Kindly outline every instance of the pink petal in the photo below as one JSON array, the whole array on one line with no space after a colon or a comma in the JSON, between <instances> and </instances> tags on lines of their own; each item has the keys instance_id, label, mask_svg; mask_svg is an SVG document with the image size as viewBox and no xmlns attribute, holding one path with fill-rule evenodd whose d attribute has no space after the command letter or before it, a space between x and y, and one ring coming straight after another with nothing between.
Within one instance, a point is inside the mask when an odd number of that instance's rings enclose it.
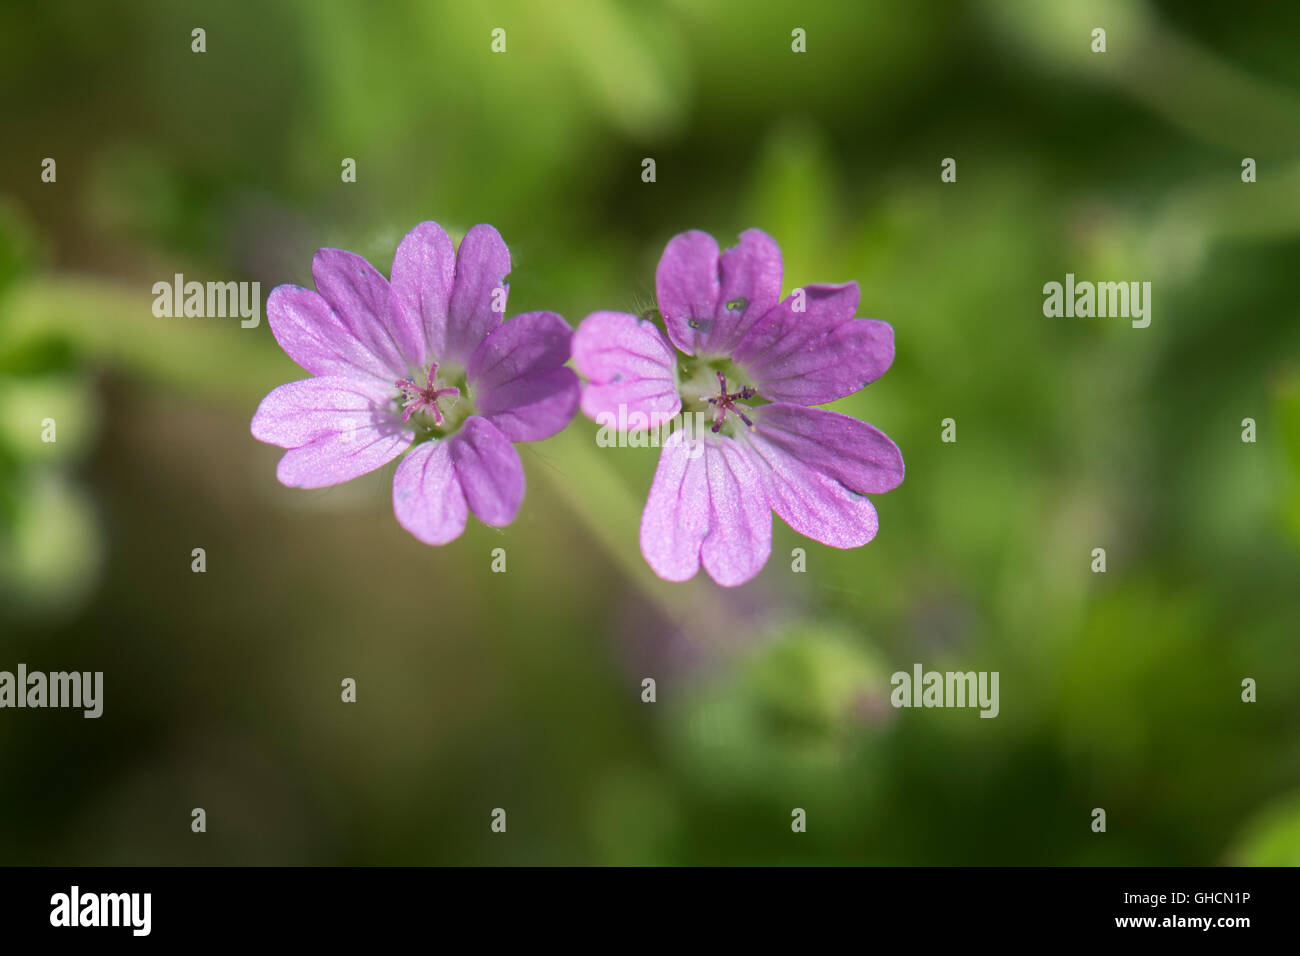
<instances>
[{"instance_id":1,"label":"pink petal","mask_svg":"<svg viewBox=\"0 0 1300 956\"><path fill-rule=\"evenodd\" d=\"M569 357L572 330L558 314L546 312L522 314L494 329L474 352L466 372L476 409L513 441L541 440L562 430L573 417L579 401L579 386L576 374L564 366Z\"/></svg>"},{"instance_id":2,"label":"pink petal","mask_svg":"<svg viewBox=\"0 0 1300 956\"><path fill-rule=\"evenodd\" d=\"M509 252L497 229L489 225L481 224L471 228L462 241L458 250L454 281L448 307L444 354L438 358L464 367L475 350L492 330L503 322L508 287L505 280L512 267ZM502 295L495 295L499 288Z\"/></svg>"},{"instance_id":3,"label":"pink petal","mask_svg":"<svg viewBox=\"0 0 1300 956\"><path fill-rule=\"evenodd\" d=\"M291 382L277 387L262 400L251 424L251 433L260 441L286 448L296 448L310 443L323 436L391 423L394 417L386 396L351 377L327 376Z\"/></svg>"},{"instance_id":4,"label":"pink petal","mask_svg":"<svg viewBox=\"0 0 1300 956\"><path fill-rule=\"evenodd\" d=\"M460 431L450 439L452 463L469 507L480 520L491 526L506 526L514 520L524 497L525 479L519 455L508 438L482 416L475 415L468 418Z\"/></svg>"},{"instance_id":5,"label":"pink petal","mask_svg":"<svg viewBox=\"0 0 1300 956\"><path fill-rule=\"evenodd\" d=\"M670 338L681 351L694 355L729 356L751 326L778 302L783 269L779 248L769 236L754 228L741 234L739 244L721 255L711 235L695 230L675 236L666 247L655 276L659 306Z\"/></svg>"},{"instance_id":6,"label":"pink petal","mask_svg":"<svg viewBox=\"0 0 1300 956\"><path fill-rule=\"evenodd\" d=\"M873 426L850 416L827 410L782 403L775 403L754 409L752 416L757 427L748 434L758 436L817 471L858 493L885 493L899 486L904 478L904 465L900 450L888 436Z\"/></svg>"},{"instance_id":7,"label":"pink petal","mask_svg":"<svg viewBox=\"0 0 1300 956\"><path fill-rule=\"evenodd\" d=\"M287 450L277 466L277 477L286 487L319 488L342 483L379 468L400 455L411 444L411 434L399 423L390 423L325 434L307 444Z\"/></svg>"},{"instance_id":8,"label":"pink petal","mask_svg":"<svg viewBox=\"0 0 1300 956\"><path fill-rule=\"evenodd\" d=\"M796 296L792 294L755 324L736 348L734 358L753 378L746 382L772 401L811 405L826 403L853 393L881 376L891 366L894 355L893 329L887 323L870 319L853 319L860 298L856 282L837 286L812 285L804 287L806 311L794 312Z\"/></svg>"},{"instance_id":9,"label":"pink petal","mask_svg":"<svg viewBox=\"0 0 1300 956\"><path fill-rule=\"evenodd\" d=\"M709 350L721 355L730 355L752 326L779 303L783 271L783 262L779 247L770 236L758 229L750 229L740 234L740 244L723 252L720 263L721 289L715 316L717 324L708 344ZM745 303L738 308L728 308L738 300Z\"/></svg>"},{"instance_id":10,"label":"pink petal","mask_svg":"<svg viewBox=\"0 0 1300 956\"><path fill-rule=\"evenodd\" d=\"M681 410L681 402L675 382L676 352L653 323L625 313L596 311L584 319L573 338L573 363L588 381L582 392L582 411L592 419L626 431L630 415L644 416L647 425L656 425L669 420Z\"/></svg>"},{"instance_id":11,"label":"pink petal","mask_svg":"<svg viewBox=\"0 0 1300 956\"><path fill-rule=\"evenodd\" d=\"M449 440L431 440L419 444L399 465L394 476L393 491L394 513L400 525L420 541L430 545L442 545L455 539L463 533L467 519L467 504L452 462Z\"/></svg>"},{"instance_id":12,"label":"pink petal","mask_svg":"<svg viewBox=\"0 0 1300 956\"><path fill-rule=\"evenodd\" d=\"M757 462L767 469L769 502L773 510L797 533L830 546L843 549L858 547L872 541L878 529L877 513L870 500L847 489L841 484L763 440L751 438L750 446Z\"/></svg>"},{"instance_id":13,"label":"pink petal","mask_svg":"<svg viewBox=\"0 0 1300 956\"><path fill-rule=\"evenodd\" d=\"M317 292L292 285L282 285L275 288L268 298L266 308L269 324L277 341L286 354L305 370L319 376L351 376L389 385L398 377L352 330Z\"/></svg>"},{"instance_id":14,"label":"pink petal","mask_svg":"<svg viewBox=\"0 0 1300 956\"><path fill-rule=\"evenodd\" d=\"M761 475L743 450L729 438L690 439L686 430L679 430L666 439L642 519L640 535L642 553L654 572L667 581L683 581L693 577L702 562L712 580L723 586L736 586L753 578L764 565L771 551L771 516Z\"/></svg>"},{"instance_id":15,"label":"pink petal","mask_svg":"<svg viewBox=\"0 0 1300 956\"><path fill-rule=\"evenodd\" d=\"M494 389L488 395L476 395L476 409L511 441L538 441L558 433L572 420L578 408L580 388L576 374L570 368L561 367L525 375Z\"/></svg>"},{"instance_id":16,"label":"pink petal","mask_svg":"<svg viewBox=\"0 0 1300 956\"><path fill-rule=\"evenodd\" d=\"M709 529L707 474L700 446L686 437L685 430L677 430L663 443L659 461L641 521L640 538L642 553L652 570L663 580L679 582L692 578L699 569L701 544Z\"/></svg>"},{"instance_id":17,"label":"pink petal","mask_svg":"<svg viewBox=\"0 0 1300 956\"><path fill-rule=\"evenodd\" d=\"M548 370L562 366L569 359L572 331L562 317L552 312L535 312L522 314L493 329L474 353L467 368L468 378L477 391L487 392L533 372Z\"/></svg>"},{"instance_id":18,"label":"pink petal","mask_svg":"<svg viewBox=\"0 0 1300 956\"><path fill-rule=\"evenodd\" d=\"M717 584L728 587L744 583L759 573L770 555L772 523L771 510L766 498L760 473L744 450L734 441L723 441L713 450L706 451L704 458L708 468L708 483L711 507L711 528L702 545L701 556L704 568Z\"/></svg>"},{"instance_id":19,"label":"pink petal","mask_svg":"<svg viewBox=\"0 0 1300 956\"><path fill-rule=\"evenodd\" d=\"M720 294L720 282L718 269L719 249L713 237L701 231L693 230L674 236L666 246L656 270L656 290L659 307L669 336L679 350L694 356L702 338L707 340Z\"/></svg>"},{"instance_id":20,"label":"pink petal","mask_svg":"<svg viewBox=\"0 0 1300 956\"><path fill-rule=\"evenodd\" d=\"M878 529L878 516L872 503L861 492L883 492L897 486L903 478L903 460L894 443L872 426L838 413L786 404L773 404L754 409L756 427L744 436L754 461L765 473L770 504L777 514L798 533L836 548L857 548L873 539Z\"/></svg>"},{"instance_id":21,"label":"pink petal","mask_svg":"<svg viewBox=\"0 0 1300 956\"><path fill-rule=\"evenodd\" d=\"M418 366L422 350L422 334L396 306L387 280L362 257L344 250L324 248L317 251L312 264L313 277L319 293L331 306L338 319L363 347L380 361L394 380L406 376L412 367Z\"/></svg>"},{"instance_id":22,"label":"pink petal","mask_svg":"<svg viewBox=\"0 0 1300 956\"><path fill-rule=\"evenodd\" d=\"M450 239L438 223L427 221L418 225L403 238L395 253L391 276L391 287L395 303L409 326L419 330L421 353L417 358L417 365L423 367L431 361L441 361L446 351L446 332L448 312L456 268L456 254Z\"/></svg>"}]
</instances>

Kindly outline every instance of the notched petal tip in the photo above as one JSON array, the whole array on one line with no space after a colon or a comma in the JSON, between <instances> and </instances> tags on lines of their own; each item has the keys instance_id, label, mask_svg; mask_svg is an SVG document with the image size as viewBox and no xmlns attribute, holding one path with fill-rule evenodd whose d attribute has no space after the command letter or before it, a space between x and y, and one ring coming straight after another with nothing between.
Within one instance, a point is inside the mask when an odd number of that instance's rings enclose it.
<instances>
[{"instance_id":1,"label":"notched petal tip","mask_svg":"<svg viewBox=\"0 0 1300 956\"><path fill-rule=\"evenodd\" d=\"M641 522L640 539L643 555L653 571L664 580L678 582L691 579L702 565L715 583L728 588L742 584L757 576L771 553L771 513L758 468L733 439L689 438L679 429L664 444Z\"/></svg>"},{"instance_id":2,"label":"notched petal tip","mask_svg":"<svg viewBox=\"0 0 1300 956\"><path fill-rule=\"evenodd\" d=\"M400 526L422 543L438 547L457 539L465 530L468 512L466 500L452 462L447 441L428 441L418 446L400 462L394 475L393 490L394 514Z\"/></svg>"},{"instance_id":3,"label":"notched petal tip","mask_svg":"<svg viewBox=\"0 0 1300 956\"><path fill-rule=\"evenodd\" d=\"M501 325L505 317L509 288L506 278L511 270L511 257L507 246L497 230L489 224L480 224L471 228L462 240L456 254L455 276L449 300L446 333L445 360L463 365L493 329Z\"/></svg>"},{"instance_id":4,"label":"notched petal tip","mask_svg":"<svg viewBox=\"0 0 1300 956\"><path fill-rule=\"evenodd\" d=\"M521 459L513 444L503 432L485 418L477 415L467 419L461 431L450 440L451 459L470 510L485 524L495 527L506 527L515 520L525 495L526 483Z\"/></svg>"},{"instance_id":5,"label":"notched petal tip","mask_svg":"<svg viewBox=\"0 0 1300 956\"><path fill-rule=\"evenodd\" d=\"M574 365L587 382L582 391L581 409L588 418L621 431L635 430L646 427L669 420L681 410L681 403L675 383L676 353L662 332L653 322L628 313L593 312L580 323L572 342Z\"/></svg>"}]
</instances>

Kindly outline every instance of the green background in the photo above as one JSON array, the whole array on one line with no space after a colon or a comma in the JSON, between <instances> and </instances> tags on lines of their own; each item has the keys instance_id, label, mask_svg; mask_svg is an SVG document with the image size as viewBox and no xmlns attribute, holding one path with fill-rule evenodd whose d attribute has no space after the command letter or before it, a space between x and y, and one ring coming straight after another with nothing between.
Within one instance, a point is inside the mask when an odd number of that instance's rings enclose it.
<instances>
[{"instance_id":1,"label":"green background","mask_svg":"<svg viewBox=\"0 0 1300 956\"><path fill-rule=\"evenodd\" d=\"M0 608L0 669L105 671L105 714L95 722L74 711L0 711L0 863L963 863L1133 864L1300 863L1300 304L1300 8L1293 4L656 2L284 2L249 4L57 2L0 9ZM894 324L898 358L884 378L834 407L872 422L898 441L908 466L904 485L877 500L881 532L865 549L839 553L777 526L765 573L739 590L658 582L639 557L636 531L656 452L596 447L596 425L580 418L557 438L521 448L530 487L518 521L501 532L476 523L453 545L427 549L399 528L390 510L391 467L345 486L306 493L275 482L276 450L253 441L247 423L265 392L301 375L261 322L153 317L151 285L172 278L307 284L316 247L348 247L387 271L400 236L426 218L458 236L477 221L497 225L513 252L510 312L651 309L656 259L673 233L702 227L725 243L755 225L781 243L788 289L808 282L860 282L863 314ZM999 671L1001 715L889 707L889 674L917 662L934 669ZM1043 317L1042 285L1077 278L1153 283L1152 323ZM339 702L342 678L357 679L358 703ZM957 159L957 183L940 183L942 158ZM1107 573L1089 572L1094 547L1108 550ZM507 834L489 832L495 807L508 810ZM207 810L207 833L190 832L192 807ZM1092 28L1107 29L1107 53L1090 52ZM57 183L40 182L42 158L57 159ZM657 703L641 702L641 678L657 679ZM58 442L39 441L43 418L57 419ZM207 53L191 53L191 28L206 29ZM342 158L356 159L358 182L340 182ZM1240 181L1245 156L1258 161L1258 183ZM207 573L190 572L194 547L207 549ZM794 547L807 548L807 573L791 573ZM790 832L794 807L808 811L807 833ZM1258 703L1241 702L1243 678L1258 681ZM1092 808L1107 810L1107 833L1092 833ZM793 28L807 30L807 53L791 52ZM641 181L642 158L657 160L657 182ZM1257 421L1258 442L1242 443L1242 419ZM496 547L508 553L506 574L489 570ZM507 53L489 49L495 27L506 29Z\"/></svg>"}]
</instances>

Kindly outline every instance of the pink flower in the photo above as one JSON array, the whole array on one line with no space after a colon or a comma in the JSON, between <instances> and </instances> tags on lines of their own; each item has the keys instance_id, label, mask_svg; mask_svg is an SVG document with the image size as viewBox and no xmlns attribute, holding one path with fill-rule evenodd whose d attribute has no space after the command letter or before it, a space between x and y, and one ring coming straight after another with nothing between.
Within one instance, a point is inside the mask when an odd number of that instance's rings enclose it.
<instances>
[{"instance_id":1,"label":"pink flower","mask_svg":"<svg viewBox=\"0 0 1300 956\"><path fill-rule=\"evenodd\" d=\"M852 417L814 407L854 393L886 372L894 357L893 330L886 322L854 318L860 300L857 284L805 286L781 300L782 259L776 242L758 229L742 233L739 245L721 254L713 237L695 230L674 237L665 249L656 273L657 296L668 337L653 322L617 312L595 312L582 322L572 342L576 367L587 380L580 407L593 419L627 429L627 422L660 422L686 412L684 423L665 440L641 522L640 540L643 557L662 579L681 582L694 576L701 564L717 584L733 587L752 579L771 554L771 511L799 533L836 548L853 548L871 541L878 529L876 510L865 494L886 492L900 485L905 471L900 451L883 432Z\"/></svg>"},{"instance_id":2,"label":"pink flower","mask_svg":"<svg viewBox=\"0 0 1300 956\"><path fill-rule=\"evenodd\" d=\"M575 414L580 391L576 374L564 366L570 355L571 329L557 313L530 312L503 323L510 259L506 245L491 225L470 228L457 251L439 224L425 221L407 234L395 252L390 283L362 257L337 249L320 249L312 261L317 292L290 285L275 288L267 301L268 322L282 349L313 377L279 386L264 398L251 423L256 439L288 449L278 464L277 478L288 487L317 488L341 483L381 467L409 450L394 474L393 503L398 522L421 542L445 544L463 533L469 510L488 525L503 526L513 522L525 493L525 476L514 442L540 440L561 431Z\"/></svg>"}]
</instances>

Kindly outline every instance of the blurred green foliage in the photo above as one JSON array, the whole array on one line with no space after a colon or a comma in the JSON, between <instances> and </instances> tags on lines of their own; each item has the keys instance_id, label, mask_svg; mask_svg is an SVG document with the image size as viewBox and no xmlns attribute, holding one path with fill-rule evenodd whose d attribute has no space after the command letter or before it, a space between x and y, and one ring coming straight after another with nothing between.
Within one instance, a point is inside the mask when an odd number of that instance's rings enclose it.
<instances>
[{"instance_id":1,"label":"blurred green foliage","mask_svg":"<svg viewBox=\"0 0 1300 956\"><path fill-rule=\"evenodd\" d=\"M1300 367L1294 265L1300 250L1300 8L1271 4L1255 16L1178 3L781 4L770 0L320 3L62 3L0 9L0 68L8 133L0 161L0 667L105 670L105 717L33 711L0 715L0 838L6 863L1300 863L1293 802L1300 789ZM861 551L834 552L777 526L768 570L739 592L656 581L639 558L636 529L656 452L597 449L589 422L523 451L530 489L519 521L503 532L478 526L446 549L419 546L392 519L387 470L335 490L289 491L274 483L275 451L251 440L247 421L266 390L300 375L263 324L153 317L151 284L172 277L308 284L318 246L353 248L386 270L399 237L424 218L457 232L491 221L512 245L511 313L552 308L576 324L587 311L653 307L655 261L671 234L702 227L725 241L756 225L782 244L787 285L858 280L864 313L895 325L898 360L884 379L835 406L880 426L904 449L907 481L879 500L881 535ZM888 675L920 661L928 668L1000 672L1001 712L892 710ZM1043 318L1041 286L1064 276L1153 282L1153 324ZM491 808L508 809L508 837L489 833ZM1091 27L1108 28L1108 53L1089 52ZM209 833L189 833L193 806L208 809ZM1108 549L1108 573L1089 573L1092 548ZM808 573L790 573L791 548L807 548ZM355 706L337 698L344 676L359 682ZM957 158L957 183L940 183L940 159ZM494 547L508 549L508 573L489 573ZM1240 182L1242 157L1257 159L1259 182ZM192 548L207 549L208 572L190 573ZM808 811L808 833L790 833L794 807ZM39 180L45 156L58 159L57 183ZM357 183L339 181L343 157L357 160ZM807 54L791 53L792 28L807 30ZM207 53L190 52L192 28L207 30ZM1108 833L1089 830L1096 806L1107 809ZM39 441L47 417L58 420L58 443ZM1243 678L1258 681L1258 702L1241 702ZM957 420L957 443L938 440L946 417ZM490 52L495 27L507 30L507 53ZM1241 442L1242 419L1257 421L1258 442ZM645 676L657 679L656 703L640 700ZM657 182L641 181L643 158L656 159Z\"/></svg>"}]
</instances>

